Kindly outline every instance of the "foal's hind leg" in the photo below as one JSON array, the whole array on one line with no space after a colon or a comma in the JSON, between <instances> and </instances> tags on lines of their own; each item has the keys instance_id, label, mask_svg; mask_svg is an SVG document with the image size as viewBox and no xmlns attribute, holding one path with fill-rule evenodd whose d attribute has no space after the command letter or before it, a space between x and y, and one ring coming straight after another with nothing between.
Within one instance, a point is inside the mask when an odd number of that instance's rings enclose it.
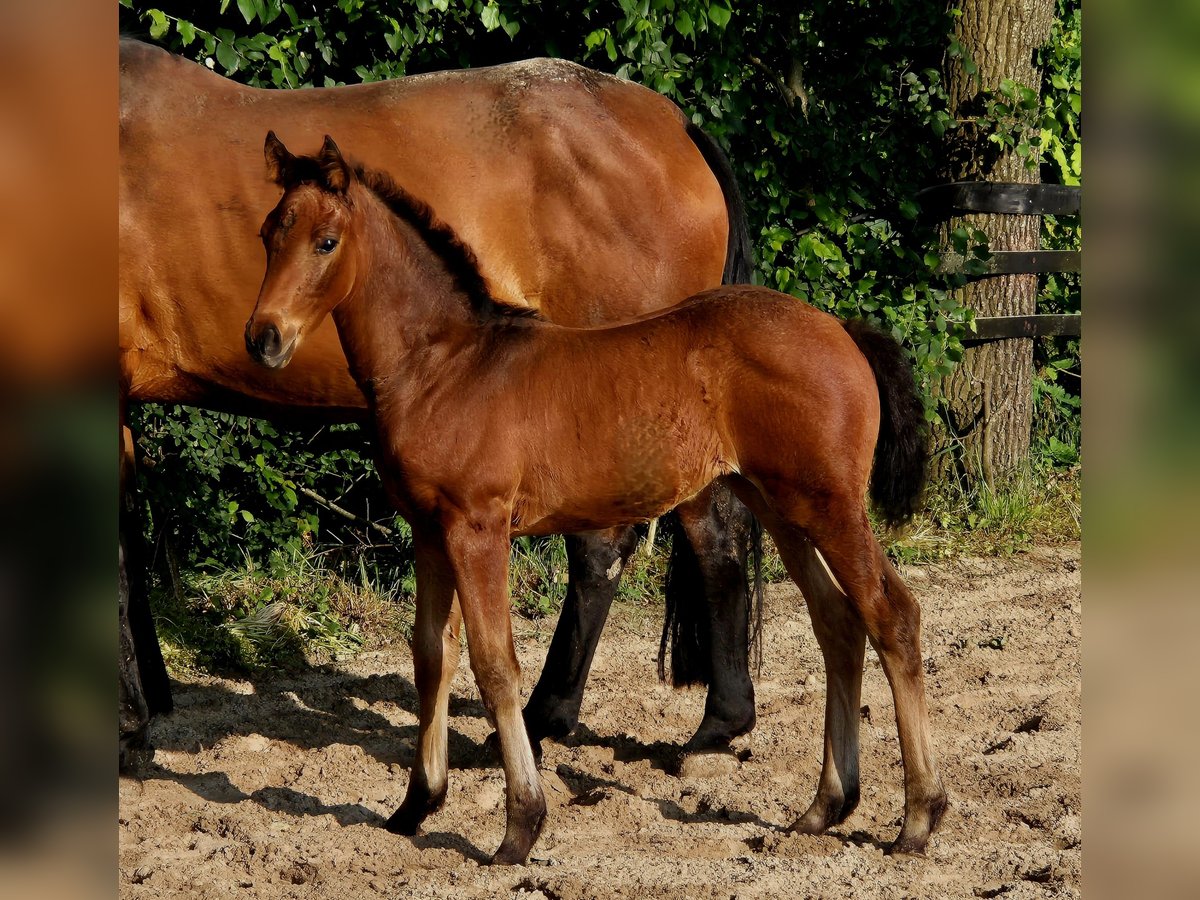
<instances>
[{"instance_id":1,"label":"foal's hind leg","mask_svg":"<svg viewBox=\"0 0 1200 900\"><path fill-rule=\"evenodd\" d=\"M803 592L824 660L827 684L824 729L823 765L816 796L809 808L788 830L817 835L843 821L853 812L859 802L859 732L861 687L866 641L866 628L856 609L833 581L808 538L798 535L777 541L781 555L790 575Z\"/></svg>"},{"instance_id":2,"label":"foal's hind leg","mask_svg":"<svg viewBox=\"0 0 1200 900\"><path fill-rule=\"evenodd\" d=\"M867 634L880 659L892 689L905 776L905 815L901 832L891 848L893 852L921 853L947 807L947 798L939 777L930 738L919 636L920 628L920 608L873 536L860 501L847 501L830 505L821 520L810 524L810 534L865 624Z\"/></svg>"},{"instance_id":3,"label":"foal's hind leg","mask_svg":"<svg viewBox=\"0 0 1200 900\"><path fill-rule=\"evenodd\" d=\"M450 687L459 659L461 614L454 595L453 577L441 547L417 538L416 546L417 599L413 638L415 680L420 702L419 732L416 756L404 802L385 824L387 830L401 834L414 834L425 817L440 808L446 795L448 778L447 767L448 707Z\"/></svg>"},{"instance_id":4,"label":"foal's hind leg","mask_svg":"<svg viewBox=\"0 0 1200 900\"><path fill-rule=\"evenodd\" d=\"M535 753L539 753L541 739L566 737L576 726L585 686L595 651L625 565L637 544L636 532L631 528L618 528L605 531L566 536L569 579L567 593L542 671L524 710L524 719Z\"/></svg>"}]
</instances>

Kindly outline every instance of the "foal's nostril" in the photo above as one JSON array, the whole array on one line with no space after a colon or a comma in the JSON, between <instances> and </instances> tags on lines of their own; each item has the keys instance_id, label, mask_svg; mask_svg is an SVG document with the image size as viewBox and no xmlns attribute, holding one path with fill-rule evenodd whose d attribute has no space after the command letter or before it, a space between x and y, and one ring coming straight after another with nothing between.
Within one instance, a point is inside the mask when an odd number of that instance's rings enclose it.
<instances>
[{"instance_id":1,"label":"foal's nostril","mask_svg":"<svg viewBox=\"0 0 1200 900\"><path fill-rule=\"evenodd\" d=\"M283 348L282 336L278 328L273 324L263 326L256 336L249 322L243 335L248 353L260 363L273 367L279 364Z\"/></svg>"}]
</instances>

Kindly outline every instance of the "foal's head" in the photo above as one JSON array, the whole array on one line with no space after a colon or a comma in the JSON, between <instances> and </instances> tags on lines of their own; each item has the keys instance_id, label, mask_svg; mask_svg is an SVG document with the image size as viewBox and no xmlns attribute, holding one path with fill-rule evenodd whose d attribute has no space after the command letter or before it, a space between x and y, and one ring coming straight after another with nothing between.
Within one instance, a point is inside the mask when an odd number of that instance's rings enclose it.
<instances>
[{"instance_id":1,"label":"foal's head","mask_svg":"<svg viewBox=\"0 0 1200 900\"><path fill-rule=\"evenodd\" d=\"M280 368L288 364L299 342L351 293L357 274L357 257L353 250L357 231L350 191L355 176L333 140L327 136L317 157L293 156L272 131L267 135L265 151L269 175L285 190L282 198L265 220L260 231L269 260L256 305L245 329L246 347L253 358L270 368Z\"/></svg>"}]
</instances>

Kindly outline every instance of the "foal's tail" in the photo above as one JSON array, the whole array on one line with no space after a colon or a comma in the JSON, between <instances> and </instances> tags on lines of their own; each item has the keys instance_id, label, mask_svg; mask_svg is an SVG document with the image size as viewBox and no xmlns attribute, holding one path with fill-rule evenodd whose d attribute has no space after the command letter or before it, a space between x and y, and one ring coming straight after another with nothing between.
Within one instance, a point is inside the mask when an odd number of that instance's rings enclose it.
<instances>
[{"instance_id":1,"label":"foal's tail","mask_svg":"<svg viewBox=\"0 0 1200 900\"><path fill-rule=\"evenodd\" d=\"M900 344L891 336L862 319L844 322L845 329L866 358L874 374L880 396L881 416L879 436L875 452L870 487L871 500L888 528L897 527L912 517L921 498L925 484L929 451L929 436L923 401L917 389L911 365Z\"/></svg>"}]
</instances>

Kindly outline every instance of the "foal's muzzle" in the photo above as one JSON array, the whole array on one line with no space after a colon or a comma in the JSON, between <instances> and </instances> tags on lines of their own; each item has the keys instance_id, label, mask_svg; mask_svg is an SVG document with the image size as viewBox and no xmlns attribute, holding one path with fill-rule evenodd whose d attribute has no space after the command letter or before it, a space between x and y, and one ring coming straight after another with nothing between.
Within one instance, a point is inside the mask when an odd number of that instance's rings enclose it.
<instances>
[{"instance_id":1,"label":"foal's muzzle","mask_svg":"<svg viewBox=\"0 0 1200 900\"><path fill-rule=\"evenodd\" d=\"M266 325L255 335L250 321L245 328L245 342L248 353L259 363L269 368L283 368L290 361L296 345L295 335L285 346L280 330L273 324Z\"/></svg>"}]
</instances>

